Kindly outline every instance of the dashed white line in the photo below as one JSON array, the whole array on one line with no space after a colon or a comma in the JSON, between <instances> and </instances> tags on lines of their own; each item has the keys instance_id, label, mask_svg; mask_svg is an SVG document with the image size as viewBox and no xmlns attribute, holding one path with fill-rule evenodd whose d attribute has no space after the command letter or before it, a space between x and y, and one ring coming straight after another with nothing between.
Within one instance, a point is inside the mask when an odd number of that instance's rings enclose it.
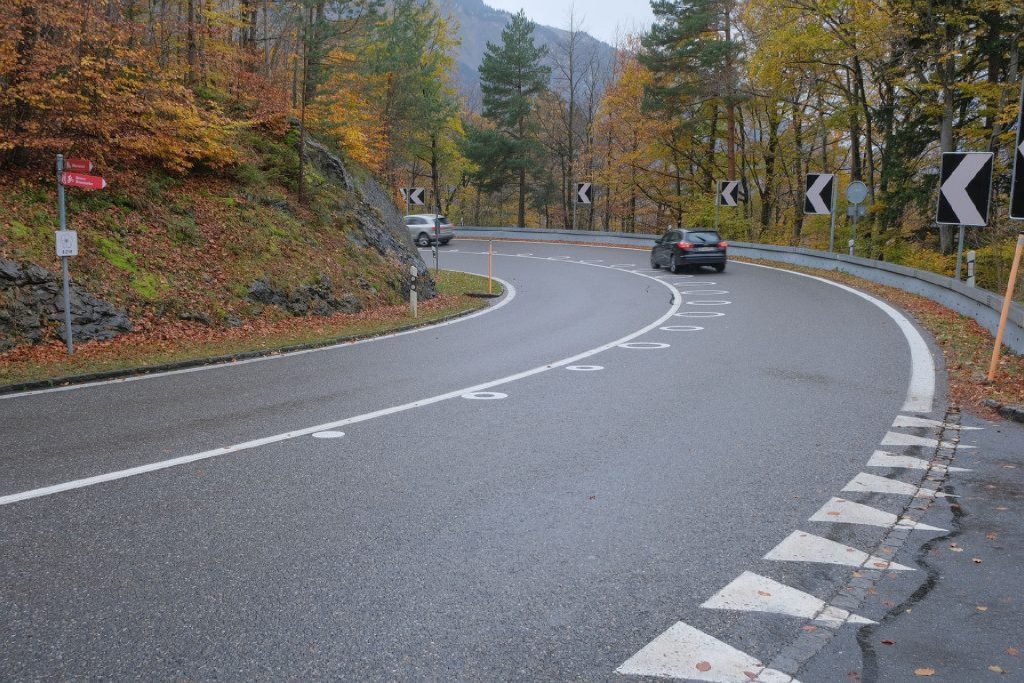
<instances>
[{"instance_id":1,"label":"dashed white line","mask_svg":"<svg viewBox=\"0 0 1024 683\"><path fill-rule=\"evenodd\" d=\"M931 419L914 416L910 416L898 415L892 424L893 428L913 428L917 427L926 428L946 429L964 431L982 430L984 428L968 426Z\"/></svg>"},{"instance_id":2,"label":"dashed white line","mask_svg":"<svg viewBox=\"0 0 1024 683\"><path fill-rule=\"evenodd\" d=\"M871 467L888 468L897 468L917 470L933 470L937 472L969 472L973 470L957 467L947 466L940 464L934 464L925 459L911 456L894 454L886 451L876 450L866 464Z\"/></svg>"},{"instance_id":3,"label":"dashed white line","mask_svg":"<svg viewBox=\"0 0 1024 683\"><path fill-rule=\"evenodd\" d=\"M746 571L700 606L704 608L724 610L772 613L820 621L831 626L839 626L845 623L872 624L876 622L827 604L817 597L752 572Z\"/></svg>"},{"instance_id":4,"label":"dashed white line","mask_svg":"<svg viewBox=\"0 0 1024 683\"><path fill-rule=\"evenodd\" d=\"M900 571L914 571L914 569L864 552L850 546L846 546L835 541L798 530L792 533L764 556L765 560L830 564L853 567L864 567Z\"/></svg>"},{"instance_id":5,"label":"dashed white line","mask_svg":"<svg viewBox=\"0 0 1024 683\"><path fill-rule=\"evenodd\" d=\"M616 670L617 674L683 679L716 683L750 683L753 679L765 683L800 683L783 672L767 668L757 659L681 621L676 623L631 657Z\"/></svg>"},{"instance_id":6,"label":"dashed white line","mask_svg":"<svg viewBox=\"0 0 1024 683\"><path fill-rule=\"evenodd\" d=\"M724 305L728 305L732 303L731 301L719 300L704 300L702 301L696 300L694 301L686 301L687 306L688 305L715 306Z\"/></svg>"},{"instance_id":7,"label":"dashed white line","mask_svg":"<svg viewBox=\"0 0 1024 683\"><path fill-rule=\"evenodd\" d=\"M843 523L874 526L887 528L896 527L927 531L947 532L947 530L902 518L882 510L836 497L833 497L811 517L810 521L833 523Z\"/></svg>"},{"instance_id":8,"label":"dashed white line","mask_svg":"<svg viewBox=\"0 0 1024 683\"><path fill-rule=\"evenodd\" d=\"M946 441L940 441L936 439L889 431L882 440L881 445L886 446L893 446L916 447L935 448L940 447L950 449L955 447L959 449L972 449L976 447L962 444L956 444Z\"/></svg>"},{"instance_id":9,"label":"dashed white line","mask_svg":"<svg viewBox=\"0 0 1024 683\"><path fill-rule=\"evenodd\" d=\"M882 494L903 495L914 497L947 497L947 494L931 489L917 486L913 484L862 472L844 486L842 492L878 493Z\"/></svg>"}]
</instances>

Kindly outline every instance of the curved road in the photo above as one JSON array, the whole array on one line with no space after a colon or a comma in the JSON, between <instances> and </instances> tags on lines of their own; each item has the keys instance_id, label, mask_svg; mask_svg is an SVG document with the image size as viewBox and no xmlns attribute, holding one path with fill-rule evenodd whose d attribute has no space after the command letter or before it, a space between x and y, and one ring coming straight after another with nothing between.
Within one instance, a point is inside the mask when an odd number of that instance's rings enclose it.
<instances>
[{"instance_id":1,"label":"curved road","mask_svg":"<svg viewBox=\"0 0 1024 683\"><path fill-rule=\"evenodd\" d=\"M493 310L469 319L365 343L131 381L0 398L0 679L66 678L279 680L317 678L363 680L605 680L644 674L710 680L784 680L815 653L794 651L807 623L854 629L835 597L852 574L848 559L873 554L906 528L909 499L878 490L877 476L918 488L926 475L907 458L930 458L940 429L919 418L943 420L943 396L923 396L934 377L920 343L913 359L906 332L883 308L853 292L791 273L732 263L726 272L675 276L647 269L647 253L624 249L496 242L495 273L515 287ZM485 273L485 243L461 239L442 251L442 267ZM851 501L900 518L877 527ZM904 459L898 467L867 467L879 449ZM837 546L847 553L843 564L825 559ZM841 492L859 476L859 491ZM882 566L865 556L861 569Z\"/></svg>"}]
</instances>

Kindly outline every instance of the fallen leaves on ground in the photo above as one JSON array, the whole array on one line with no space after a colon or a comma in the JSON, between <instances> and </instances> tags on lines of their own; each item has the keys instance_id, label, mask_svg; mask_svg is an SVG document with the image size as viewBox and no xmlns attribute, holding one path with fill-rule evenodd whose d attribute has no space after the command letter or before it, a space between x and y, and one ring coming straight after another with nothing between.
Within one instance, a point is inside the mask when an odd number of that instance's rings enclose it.
<instances>
[{"instance_id":1,"label":"fallen leaves on ground","mask_svg":"<svg viewBox=\"0 0 1024 683\"><path fill-rule=\"evenodd\" d=\"M921 667L914 670L914 674L917 676L926 677L934 676L936 672L935 669L928 667Z\"/></svg>"},{"instance_id":2,"label":"fallen leaves on ground","mask_svg":"<svg viewBox=\"0 0 1024 683\"><path fill-rule=\"evenodd\" d=\"M705 672L709 671L712 668L710 663L706 661L698 662L695 667L698 671Z\"/></svg>"}]
</instances>

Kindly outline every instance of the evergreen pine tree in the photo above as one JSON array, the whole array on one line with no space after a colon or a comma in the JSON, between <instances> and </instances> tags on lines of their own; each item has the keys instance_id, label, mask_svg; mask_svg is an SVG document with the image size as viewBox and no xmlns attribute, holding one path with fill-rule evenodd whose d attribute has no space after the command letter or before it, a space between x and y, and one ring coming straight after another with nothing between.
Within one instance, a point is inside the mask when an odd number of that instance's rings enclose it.
<instances>
[{"instance_id":1,"label":"evergreen pine tree","mask_svg":"<svg viewBox=\"0 0 1024 683\"><path fill-rule=\"evenodd\" d=\"M525 226L527 174L536 163L539 144L535 128L531 121L537 97L547 89L551 68L542 63L548 52L545 46L535 46L533 40L534 23L527 19L524 12L520 10L511 20L502 32L502 44L498 45L488 42L483 60L479 69L485 119L493 123L500 135L483 135L476 138L477 145L472 146L483 166L499 165L504 172L496 175L511 175L518 179L518 226Z\"/></svg>"}]
</instances>

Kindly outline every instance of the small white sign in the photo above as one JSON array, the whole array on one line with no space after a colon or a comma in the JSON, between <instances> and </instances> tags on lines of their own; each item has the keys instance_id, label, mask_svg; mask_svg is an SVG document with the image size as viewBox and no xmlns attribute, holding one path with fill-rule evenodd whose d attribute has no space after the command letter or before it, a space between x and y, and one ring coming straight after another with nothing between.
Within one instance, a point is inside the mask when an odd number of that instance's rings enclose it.
<instances>
[{"instance_id":1,"label":"small white sign","mask_svg":"<svg viewBox=\"0 0 1024 683\"><path fill-rule=\"evenodd\" d=\"M56 255L59 257L69 257L78 255L78 240L76 231L66 230L56 231Z\"/></svg>"}]
</instances>

